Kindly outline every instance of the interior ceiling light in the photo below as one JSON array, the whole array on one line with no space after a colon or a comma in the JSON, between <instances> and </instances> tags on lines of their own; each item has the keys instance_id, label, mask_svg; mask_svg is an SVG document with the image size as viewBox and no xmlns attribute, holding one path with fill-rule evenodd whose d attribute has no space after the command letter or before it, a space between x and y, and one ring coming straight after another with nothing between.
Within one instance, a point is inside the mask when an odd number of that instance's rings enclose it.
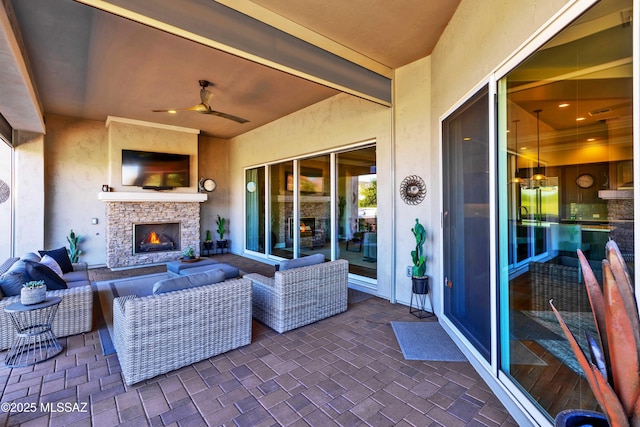
<instances>
[{"instance_id":1,"label":"interior ceiling light","mask_svg":"<svg viewBox=\"0 0 640 427\"><path fill-rule=\"evenodd\" d=\"M581 121L585 120L585 117L579 117L575 120L577 121Z\"/></svg>"},{"instance_id":2,"label":"interior ceiling light","mask_svg":"<svg viewBox=\"0 0 640 427\"><path fill-rule=\"evenodd\" d=\"M515 184L520 184L524 183L524 180L519 176L518 161L518 157L517 153L518 149L518 124L519 120L513 120L514 126L515 126L514 130L515 134L515 172L514 177L508 182Z\"/></svg>"},{"instance_id":3,"label":"interior ceiling light","mask_svg":"<svg viewBox=\"0 0 640 427\"><path fill-rule=\"evenodd\" d=\"M565 108L569 106L571 104L567 103L561 103L563 104L559 104L558 107L561 108Z\"/></svg>"},{"instance_id":4,"label":"interior ceiling light","mask_svg":"<svg viewBox=\"0 0 640 427\"><path fill-rule=\"evenodd\" d=\"M546 180L546 177L543 172L540 166L540 121L539 116L542 109L538 109L534 111L536 113L537 123L537 166L532 177L533 180L538 181Z\"/></svg>"}]
</instances>

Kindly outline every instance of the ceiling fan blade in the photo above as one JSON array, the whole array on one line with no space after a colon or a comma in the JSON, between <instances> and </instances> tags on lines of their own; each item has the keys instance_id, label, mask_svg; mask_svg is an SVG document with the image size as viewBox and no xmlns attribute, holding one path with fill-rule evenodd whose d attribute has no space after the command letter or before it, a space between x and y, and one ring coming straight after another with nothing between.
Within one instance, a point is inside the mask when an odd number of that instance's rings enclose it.
<instances>
[{"instance_id":1,"label":"ceiling fan blade","mask_svg":"<svg viewBox=\"0 0 640 427\"><path fill-rule=\"evenodd\" d=\"M182 111L195 111L207 114L209 109L206 105L202 104L198 104L196 105L188 108L176 109L168 109L150 110L153 112L163 112L174 113Z\"/></svg>"},{"instance_id":2,"label":"ceiling fan blade","mask_svg":"<svg viewBox=\"0 0 640 427\"><path fill-rule=\"evenodd\" d=\"M213 110L211 110L206 114L210 114L214 115L234 121L241 124L248 122L249 122L249 120L239 117L235 116L225 113Z\"/></svg>"}]
</instances>

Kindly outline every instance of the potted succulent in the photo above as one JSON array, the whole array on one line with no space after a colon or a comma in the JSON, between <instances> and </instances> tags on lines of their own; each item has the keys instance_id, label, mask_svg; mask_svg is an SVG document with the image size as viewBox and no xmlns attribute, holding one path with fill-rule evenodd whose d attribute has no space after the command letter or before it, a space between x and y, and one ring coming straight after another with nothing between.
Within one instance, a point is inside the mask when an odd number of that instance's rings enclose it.
<instances>
[{"instance_id":1,"label":"potted succulent","mask_svg":"<svg viewBox=\"0 0 640 427\"><path fill-rule=\"evenodd\" d=\"M21 292L21 303L24 305L30 305L37 304L45 300L46 296L46 288L45 284L43 280L39 280L37 281L31 281L24 283Z\"/></svg>"},{"instance_id":2,"label":"potted succulent","mask_svg":"<svg viewBox=\"0 0 640 427\"><path fill-rule=\"evenodd\" d=\"M67 240L70 246L67 250L69 258L72 263L76 263L79 261L79 257L82 253L78 246L81 239L81 236L75 234L72 228L68 237L67 235Z\"/></svg>"},{"instance_id":3,"label":"potted succulent","mask_svg":"<svg viewBox=\"0 0 640 427\"><path fill-rule=\"evenodd\" d=\"M211 250L213 247L213 241L211 237L211 233L209 229L208 231L207 229L204 244L204 248L207 250Z\"/></svg>"},{"instance_id":4,"label":"potted succulent","mask_svg":"<svg viewBox=\"0 0 640 427\"><path fill-rule=\"evenodd\" d=\"M605 415L589 411L575 410L563 411L556 416L556 426L608 425L613 426L640 426L640 322L630 274L617 245L613 240L606 243L606 259L602 261L603 271L603 287L600 287L588 262L581 250L577 251L596 326L598 337L587 336L590 354L588 359L551 300L550 304L597 400Z\"/></svg>"},{"instance_id":5,"label":"potted succulent","mask_svg":"<svg viewBox=\"0 0 640 427\"><path fill-rule=\"evenodd\" d=\"M413 263L412 272L412 292L418 294L426 294L429 292L428 277L425 275L426 271L426 260L422 250L426 239L426 232L424 228L420 223L418 218L416 218L416 222L412 230L416 243L415 250L411 251L411 255Z\"/></svg>"},{"instance_id":6,"label":"potted succulent","mask_svg":"<svg viewBox=\"0 0 640 427\"><path fill-rule=\"evenodd\" d=\"M183 250L182 254L183 256L183 260L193 260L195 257L195 252L193 248L191 247L187 247L187 248Z\"/></svg>"},{"instance_id":7,"label":"potted succulent","mask_svg":"<svg viewBox=\"0 0 640 427\"><path fill-rule=\"evenodd\" d=\"M217 229L217 234L218 234L220 238L216 243L218 249L220 249L227 248L228 242L224 237L226 231L225 229L226 219L217 214L217 221L216 219Z\"/></svg>"}]
</instances>

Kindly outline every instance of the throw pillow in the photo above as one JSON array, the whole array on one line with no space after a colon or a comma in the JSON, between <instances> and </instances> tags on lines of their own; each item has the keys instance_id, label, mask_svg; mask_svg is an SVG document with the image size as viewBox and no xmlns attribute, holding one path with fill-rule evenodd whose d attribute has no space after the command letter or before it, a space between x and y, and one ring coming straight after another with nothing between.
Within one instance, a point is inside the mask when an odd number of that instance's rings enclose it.
<instances>
[{"instance_id":1,"label":"throw pillow","mask_svg":"<svg viewBox=\"0 0 640 427\"><path fill-rule=\"evenodd\" d=\"M32 280L43 280L48 290L55 290L66 289L68 288L66 282L52 270L45 265L31 261L25 261L27 272L31 277Z\"/></svg>"},{"instance_id":2,"label":"throw pillow","mask_svg":"<svg viewBox=\"0 0 640 427\"><path fill-rule=\"evenodd\" d=\"M16 296L20 295L22 285L27 282L32 280L27 271L25 262L28 260L39 261L40 257L32 253L27 253L20 259L11 265L11 266L0 278L0 288L5 296Z\"/></svg>"},{"instance_id":3,"label":"throw pillow","mask_svg":"<svg viewBox=\"0 0 640 427\"><path fill-rule=\"evenodd\" d=\"M61 269L63 273L67 273L73 271L73 267L68 255L67 251L65 247L62 247L57 249L51 250L45 250L39 251L41 256L48 255L56 260Z\"/></svg>"},{"instance_id":4,"label":"throw pillow","mask_svg":"<svg viewBox=\"0 0 640 427\"><path fill-rule=\"evenodd\" d=\"M221 282L225 280L225 272L221 268L204 272L164 280L156 282L153 287L153 295L158 294L191 288Z\"/></svg>"},{"instance_id":5,"label":"throw pillow","mask_svg":"<svg viewBox=\"0 0 640 427\"><path fill-rule=\"evenodd\" d=\"M295 259L281 261L279 264L279 271L308 266L312 265L321 264L325 261L324 255L319 253L320 254L316 254Z\"/></svg>"},{"instance_id":6,"label":"throw pillow","mask_svg":"<svg viewBox=\"0 0 640 427\"><path fill-rule=\"evenodd\" d=\"M40 263L47 266L59 276L62 277L63 274L60 266L55 259L51 257L48 255L44 255L41 260Z\"/></svg>"},{"instance_id":7,"label":"throw pillow","mask_svg":"<svg viewBox=\"0 0 640 427\"><path fill-rule=\"evenodd\" d=\"M11 271L4 274L0 277L0 288L3 294L7 297L20 295L23 284L31 280L30 276L27 274L26 269L23 271Z\"/></svg>"}]
</instances>

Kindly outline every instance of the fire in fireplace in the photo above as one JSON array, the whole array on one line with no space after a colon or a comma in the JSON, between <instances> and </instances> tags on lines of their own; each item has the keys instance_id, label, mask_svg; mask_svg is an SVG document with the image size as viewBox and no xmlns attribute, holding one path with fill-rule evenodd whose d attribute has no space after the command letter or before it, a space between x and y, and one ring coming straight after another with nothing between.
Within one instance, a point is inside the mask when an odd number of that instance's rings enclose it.
<instances>
[{"instance_id":1,"label":"fire in fireplace","mask_svg":"<svg viewBox=\"0 0 640 427\"><path fill-rule=\"evenodd\" d=\"M141 253L167 251L174 251L180 249L180 223L158 223L154 224L134 224L134 253Z\"/></svg>"}]
</instances>

